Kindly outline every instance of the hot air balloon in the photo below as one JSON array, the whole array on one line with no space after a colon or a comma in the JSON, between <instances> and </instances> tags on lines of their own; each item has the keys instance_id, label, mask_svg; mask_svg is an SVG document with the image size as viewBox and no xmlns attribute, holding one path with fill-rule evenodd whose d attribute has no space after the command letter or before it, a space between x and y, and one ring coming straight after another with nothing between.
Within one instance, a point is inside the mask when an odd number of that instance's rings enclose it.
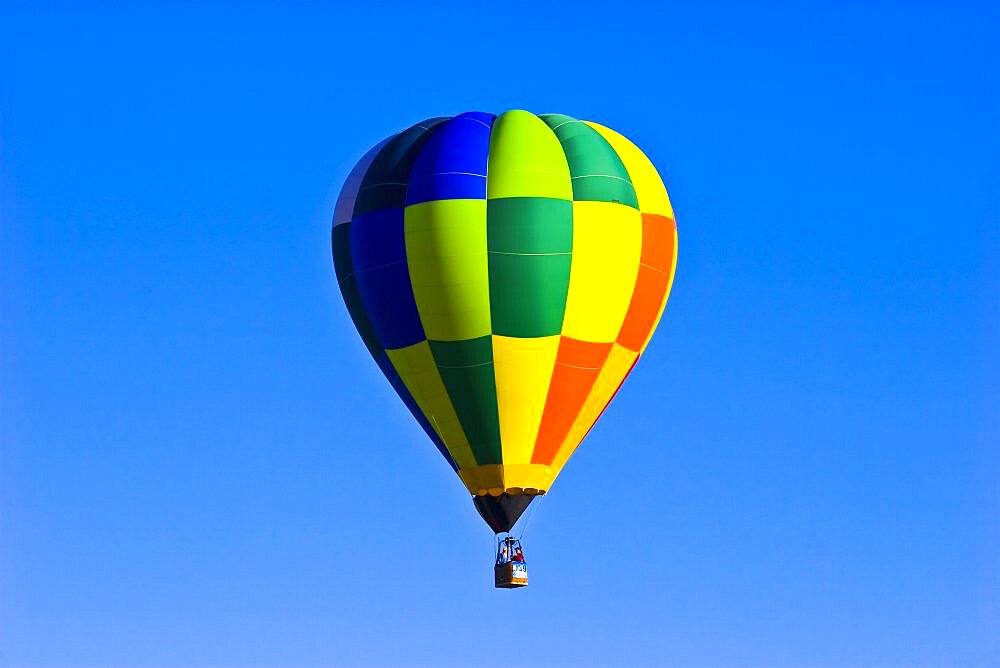
<instances>
[{"instance_id":1,"label":"hot air balloon","mask_svg":"<svg viewBox=\"0 0 1000 668\"><path fill-rule=\"evenodd\" d=\"M474 112L423 121L379 143L364 156L350 174L336 204L331 236L335 271L350 316L377 365L471 495L478 512L496 534L508 533L533 499L545 493L618 390L645 349L662 314L675 272L677 241L674 214L661 178L648 158L625 137L601 125L561 115L512 110L498 115Z\"/></svg>"}]
</instances>

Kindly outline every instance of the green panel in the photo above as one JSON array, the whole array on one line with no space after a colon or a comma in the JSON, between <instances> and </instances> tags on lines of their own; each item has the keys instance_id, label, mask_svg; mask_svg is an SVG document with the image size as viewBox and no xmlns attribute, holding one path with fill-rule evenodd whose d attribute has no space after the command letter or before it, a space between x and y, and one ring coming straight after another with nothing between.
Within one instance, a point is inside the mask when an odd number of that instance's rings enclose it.
<instances>
[{"instance_id":1,"label":"green panel","mask_svg":"<svg viewBox=\"0 0 1000 668\"><path fill-rule=\"evenodd\" d=\"M502 113L495 121L491 130L487 176L487 197L491 199L509 197L546 197L571 200L573 196L569 167L565 155L558 139L544 122L531 113L519 109Z\"/></svg>"},{"instance_id":2,"label":"green panel","mask_svg":"<svg viewBox=\"0 0 1000 668\"><path fill-rule=\"evenodd\" d=\"M580 201L616 202L638 209L638 200L629 175L621 159L607 141L593 128L569 116L552 114L539 117L552 129L564 150L572 178L573 199Z\"/></svg>"},{"instance_id":3,"label":"green panel","mask_svg":"<svg viewBox=\"0 0 1000 668\"><path fill-rule=\"evenodd\" d=\"M519 197L488 200L487 212L488 228L488 245L491 253L511 253L544 254L573 252L573 207L571 201L547 198L523 198Z\"/></svg>"},{"instance_id":4,"label":"green panel","mask_svg":"<svg viewBox=\"0 0 1000 668\"><path fill-rule=\"evenodd\" d=\"M428 341L441 376L464 432L479 465L502 463L501 445L491 335L464 341Z\"/></svg>"},{"instance_id":5,"label":"green panel","mask_svg":"<svg viewBox=\"0 0 1000 668\"><path fill-rule=\"evenodd\" d=\"M571 254L528 255L495 253L491 252L489 262L491 312L493 333L504 336L530 338L555 335L561 332L570 279Z\"/></svg>"},{"instance_id":6,"label":"green panel","mask_svg":"<svg viewBox=\"0 0 1000 668\"><path fill-rule=\"evenodd\" d=\"M488 200L489 278L492 330L497 335L526 338L549 336L561 333L568 291L573 244L573 209L571 201L549 198L512 197Z\"/></svg>"},{"instance_id":7,"label":"green panel","mask_svg":"<svg viewBox=\"0 0 1000 668\"><path fill-rule=\"evenodd\" d=\"M405 208L405 235L408 268L418 310L428 339L454 341L477 338L491 334L488 276L486 200L478 199L434 200Z\"/></svg>"},{"instance_id":8,"label":"green panel","mask_svg":"<svg viewBox=\"0 0 1000 668\"><path fill-rule=\"evenodd\" d=\"M553 131L557 130L560 125L573 122L579 122L578 119L572 117L564 114L541 114L538 116Z\"/></svg>"}]
</instances>

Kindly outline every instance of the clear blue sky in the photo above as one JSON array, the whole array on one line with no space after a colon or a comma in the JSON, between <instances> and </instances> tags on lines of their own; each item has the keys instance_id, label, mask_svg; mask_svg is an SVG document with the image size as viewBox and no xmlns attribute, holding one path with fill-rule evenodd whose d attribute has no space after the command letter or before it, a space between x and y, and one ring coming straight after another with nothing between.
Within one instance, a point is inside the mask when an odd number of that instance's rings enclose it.
<instances>
[{"instance_id":1,"label":"clear blue sky","mask_svg":"<svg viewBox=\"0 0 1000 668\"><path fill-rule=\"evenodd\" d=\"M998 212L998 12L982 3L697 4L697 8L619 3L462 3L415 6L355 2L168 6L5 4L0 7L2 82L2 420L0 426L0 664L6 666L175 666L494 665L502 656L524 666L1000 666L1000 216ZM647 355L531 520L526 537L533 585L519 592L493 591L491 537L460 484L381 377L353 329L334 280L328 232L336 194L353 161L384 136L429 116L510 108L564 113L605 123L634 139L662 169L678 215L680 255L673 295Z\"/></svg>"}]
</instances>

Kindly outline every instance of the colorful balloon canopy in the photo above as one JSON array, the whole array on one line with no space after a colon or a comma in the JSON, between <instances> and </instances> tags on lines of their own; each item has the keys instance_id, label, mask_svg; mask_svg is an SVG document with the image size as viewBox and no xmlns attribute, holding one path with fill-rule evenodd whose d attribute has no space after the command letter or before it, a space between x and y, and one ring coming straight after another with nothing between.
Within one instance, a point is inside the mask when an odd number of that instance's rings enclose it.
<instances>
[{"instance_id":1,"label":"colorful balloon canopy","mask_svg":"<svg viewBox=\"0 0 1000 668\"><path fill-rule=\"evenodd\" d=\"M381 142L362 158L348 178L336 206L332 235L336 274L351 317L380 369L475 499L477 507L495 532L507 531L534 496L544 494L617 391L647 345L665 307L676 265L676 230L673 211L662 181L648 158L625 137L601 125L557 114L539 115L515 109L497 116L479 111L424 121Z\"/></svg>"}]
</instances>

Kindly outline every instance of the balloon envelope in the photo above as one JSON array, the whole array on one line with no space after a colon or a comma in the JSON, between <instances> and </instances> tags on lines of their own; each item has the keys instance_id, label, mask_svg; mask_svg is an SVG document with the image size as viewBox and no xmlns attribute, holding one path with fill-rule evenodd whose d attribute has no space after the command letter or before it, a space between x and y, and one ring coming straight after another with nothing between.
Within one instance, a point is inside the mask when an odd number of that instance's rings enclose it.
<instances>
[{"instance_id":1,"label":"balloon envelope","mask_svg":"<svg viewBox=\"0 0 1000 668\"><path fill-rule=\"evenodd\" d=\"M332 236L336 275L351 317L378 366L473 497L481 514L496 532L507 531L535 495L544 494L617 391L647 345L665 306L676 264L676 225L667 193L657 171L641 151L621 135L598 124L554 114L538 116L515 109L497 116L479 111L424 121L383 141L362 158L348 178L336 206Z\"/></svg>"}]
</instances>

